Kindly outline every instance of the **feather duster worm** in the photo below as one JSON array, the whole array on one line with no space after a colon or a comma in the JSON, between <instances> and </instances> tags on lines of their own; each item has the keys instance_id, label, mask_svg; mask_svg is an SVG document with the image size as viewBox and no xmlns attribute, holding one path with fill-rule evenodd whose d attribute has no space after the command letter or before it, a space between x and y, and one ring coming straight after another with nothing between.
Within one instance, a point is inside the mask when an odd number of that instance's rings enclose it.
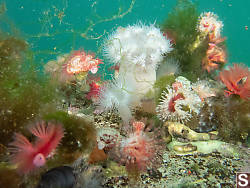
<instances>
[{"instance_id":1,"label":"feather duster worm","mask_svg":"<svg viewBox=\"0 0 250 188\"><path fill-rule=\"evenodd\" d=\"M49 123L46 126L45 122L41 122L36 124L29 128L30 132L37 137L36 141L34 145L25 137L21 134L17 133L15 135L15 140L9 145L11 146L10 151L12 154L10 160L13 164L17 164L19 172L23 174L28 173L38 167L43 166L46 162L46 158L52 155L53 150L57 147L64 134L61 125L56 125Z\"/></svg>"},{"instance_id":2,"label":"feather duster worm","mask_svg":"<svg viewBox=\"0 0 250 188\"><path fill-rule=\"evenodd\" d=\"M198 28L199 31L204 33L207 34L208 34L210 40L214 40L215 39L220 38L221 28L222 30L223 25L222 21L218 20L218 16L215 14L211 12L205 12L201 14L199 19Z\"/></svg>"},{"instance_id":3,"label":"feather duster worm","mask_svg":"<svg viewBox=\"0 0 250 188\"><path fill-rule=\"evenodd\" d=\"M234 64L234 66L229 68L229 70L225 70L221 72L220 73L219 77L221 81L222 81L227 88L229 90L225 90L225 95L228 96L234 94L238 95L243 99L249 100L250 98L250 70L249 72L248 68L245 68L237 64Z\"/></svg>"},{"instance_id":4,"label":"feather duster worm","mask_svg":"<svg viewBox=\"0 0 250 188\"><path fill-rule=\"evenodd\" d=\"M119 153L119 159L121 163L126 165L126 168L129 173L131 173L134 171L143 172L147 170L147 168L157 167L158 164L161 157L162 146L161 139L157 137L160 135L153 135L148 132L150 131L145 130L145 125L143 122L137 121L133 123L133 130L129 133L128 137L124 138L118 143Z\"/></svg>"},{"instance_id":5,"label":"feather duster worm","mask_svg":"<svg viewBox=\"0 0 250 188\"><path fill-rule=\"evenodd\" d=\"M209 43L208 44L208 48L206 52L206 56L204 57L202 61L202 65L203 69L208 71L209 72L211 71L219 68L219 65L226 63L226 54L224 49L220 47L224 45L220 44L220 46L216 45L220 43L222 43L225 39L226 38L221 38L221 30L223 26L222 22L218 20L218 16L215 14L211 12L205 12L200 15L198 26L197 26L199 31L203 34L208 36Z\"/></svg>"},{"instance_id":6,"label":"feather duster worm","mask_svg":"<svg viewBox=\"0 0 250 188\"><path fill-rule=\"evenodd\" d=\"M220 64L225 64L226 62L226 54L224 50L220 47L213 43L208 43L209 47L206 53L206 55L203 59L202 61L202 65L203 69L208 71L209 72L211 71L219 68Z\"/></svg>"}]
</instances>

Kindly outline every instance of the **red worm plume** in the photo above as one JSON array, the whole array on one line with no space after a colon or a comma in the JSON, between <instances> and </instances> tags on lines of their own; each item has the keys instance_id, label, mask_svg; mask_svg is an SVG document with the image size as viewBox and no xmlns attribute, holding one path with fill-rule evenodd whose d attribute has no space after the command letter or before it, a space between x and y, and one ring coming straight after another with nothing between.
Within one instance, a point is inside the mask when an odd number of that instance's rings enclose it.
<instances>
[{"instance_id":1,"label":"red worm plume","mask_svg":"<svg viewBox=\"0 0 250 188\"><path fill-rule=\"evenodd\" d=\"M10 151L12 154L10 158L11 163L16 164L19 172L22 174L28 173L38 167L43 166L46 162L46 158L52 155L53 151L55 150L63 136L64 135L62 125L55 125L50 123L46 124L45 122L41 122L36 124L29 128L29 130L32 134L36 136L36 140L34 144L30 143L28 139L21 134L16 133L14 140L10 145Z\"/></svg>"},{"instance_id":2,"label":"red worm plume","mask_svg":"<svg viewBox=\"0 0 250 188\"><path fill-rule=\"evenodd\" d=\"M237 64L234 64L234 66L229 68L229 70L225 70L221 72L220 73L219 77L220 79L227 88L229 90L225 90L225 95L228 96L232 94L234 94L239 95L242 99L249 100L250 98L250 72L247 67L243 67Z\"/></svg>"}]
</instances>

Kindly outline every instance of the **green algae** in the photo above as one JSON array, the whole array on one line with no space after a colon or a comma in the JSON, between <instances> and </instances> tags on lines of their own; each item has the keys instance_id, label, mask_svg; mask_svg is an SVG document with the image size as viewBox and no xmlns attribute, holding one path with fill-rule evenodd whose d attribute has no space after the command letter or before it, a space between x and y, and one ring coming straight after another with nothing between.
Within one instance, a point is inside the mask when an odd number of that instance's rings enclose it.
<instances>
[{"instance_id":1,"label":"green algae","mask_svg":"<svg viewBox=\"0 0 250 188\"><path fill-rule=\"evenodd\" d=\"M104 175L108 177L117 176L127 176L127 174L126 167L118 164L112 161L110 161L109 160L108 165L104 172Z\"/></svg>"},{"instance_id":2,"label":"green algae","mask_svg":"<svg viewBox=\"0 0 250 188\"><path fill-rule=\"evenodd\" d=\"M197 29L196 30L199 16L199 13L197 9L197 5L188 0L178 0L176 7L169 13L167 18L162 25L161 28L163 32L167 33L174 42L172 52L165 58L173 58L177 60L180 64L182 75L192 81L194 81L203 74L201 62L203 57L205 57L208 46L208 40L200 35L199 31Z\"/></svg>"},{"instance_id":3,"label":"green algae","mask_svg":"<svg viewBox=\"0 0 250 188\"><path fill-rule=\"evenodd\" d=\"M27 43L23 40L12 36L7 36L1 33L0 38L0 58L1 62L0 71L0 114L1 112L0 121L1 130L0 137L0 143L6 146L11 141L13 132L23 132L27 124L40 116L41 111L46 111L45 108L49 108L53 106L59 98L55 88L47 78L39 76L37 69L35 65L30 51L29 51Z\"/></svg>"},{"instance_id":4,"label":"green algae","mask_svg":"<svg viewBox=\"0 0 250 188\"><path fill-rule=\"evenodd\" d=\"M43 119L47 121L54 121L62 124L65 130L64 132L65 132L64 136L61 142L62 148L61 146L58 150L59 155L57 156L62 156L61 159L57 159L60 161L62 160L65 162L73 162L78 157L82 154L80 153L87 151L92 148L95 143L96 135L95 136L95 131L93 123L88 121L84 119L73 115L69 115L68 113L62 111L58 111L56 112L49 113L45 115L44 115ZM56 161L58 160L53 160Z\"/></svg>"},{"instance_id":5,"label":"green algae","mask_svg":"<svg viewBox=\"0 0 250 188\"><path fill-rule=\"evenodd\" d=\"M18 174L16 171L16 169L5 164L0 164L0 187L4 187L13 188L20 187L22 180L22 179Z\"/></svg>"},{"instance_id":6,"label":"green algae","mask_svg":"<svg viewBox=\"0 0 250 188\"><path fill-rule=\"evenodd\" d=\"M210 100L210 111L204 112L203 115L208 117L212 112L211 118L206 120L206 124L212 124L216 126L218 131L218 135L223 141L236 144L241 143L247 145L247 138L249 137L250 129L250 120L249 116L250 108L250 101L243 100L236 95L232 95L229 97L225 97L222 92L215 97Z\"/></svg>"},{"instance_id":7,"label":"green algae","mask_svg":"<svg viewBox=\"0 0 250 188\"><path fill-rule=\"evenodd\" d=\"M155 94L155 98L156 104L159 104L159 100L161 97L162 92L167 89L165 88L169 85L170 85L175 82L175 77L172 73L171 75L166 75L159 78L158 78L154 84Z\"/></svg>"}]
</instances>

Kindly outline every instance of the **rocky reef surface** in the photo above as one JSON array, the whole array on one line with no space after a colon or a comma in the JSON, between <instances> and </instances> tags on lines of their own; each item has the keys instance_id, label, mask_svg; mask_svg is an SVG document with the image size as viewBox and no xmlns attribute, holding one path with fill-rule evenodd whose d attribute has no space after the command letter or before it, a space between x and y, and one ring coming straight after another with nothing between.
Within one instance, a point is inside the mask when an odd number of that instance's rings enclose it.
<instances>
[{"instance_id":1,"label":"rocky reef surface","mask_svg":"<svg viewBox=\"0 0 250 188\"><path fill-rule=\"evenodd\" d=\"M235 186L236 181L235 177L237 172L241 171L245 166L245 168L250 165L248 162L243 160L238 156L229 155L227 156L219 152L213 152L209 154L205 154L199 153L195 154L181 155L176 154L174 151L165 151L162 163L160 167L149 172L141 175L141 181L137 183L136 187L148 188L155 187L169 187L173 188L184 187L226 187L230 188ZM122 187L133 187L129 181L128 176L124 175L123 176L119 175L120 176L112 176L105 179L104 187L110 188L115 187L119 188ZM243 156L247 157L246 152Z\"/></svg>"}]
</instances>

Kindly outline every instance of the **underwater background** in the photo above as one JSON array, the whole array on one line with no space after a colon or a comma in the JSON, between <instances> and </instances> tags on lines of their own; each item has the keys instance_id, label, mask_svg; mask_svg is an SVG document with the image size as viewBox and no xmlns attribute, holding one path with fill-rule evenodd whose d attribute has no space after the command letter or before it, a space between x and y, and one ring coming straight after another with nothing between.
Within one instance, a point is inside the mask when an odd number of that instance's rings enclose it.
<instances>
[{"instance_id":1,"label":"underwater background","mask_svg":"<svg viewBox=\"0 0 250 188\"><path fill-rule=\"evenodd\" d=\"M236 187L236 172L250 172L250 38L250 17L249 13L250 1L246 0L67 0L0 0L0 187L41 188L101 188L126 187L137 188L162 187L166 188L201 187Z\"/></svg>"},{"instance_id":2,"label":"underwater background","mask_svg":"<svg viewBox=\"0 0 250 188\"><path fill-rule=\"evenodd\" d=\"M100 49L104 38L116 28L120 25L124 27L130 25L140 22L147 24L155 23L160 25L167 16L169 11L175 6L177 0L110 0L104 1L86 0L80 1L58 0L48 1L50 0L21 0L1 0L2 9L1 14L2 20L12 23L13 28L0 21L1 28L7 31L15 30L16 34L25 38L34 52L35 53L36 61L41 67L44 63L60 54L81 48L92 51L101 56L102 54ZM249 12L250 2L243 0L211 0L207 1L201 0L197 2L199 12L210 11L215 12L223 22L224 26L222 31L223 35L227 37L227 52L229 64L233 62L239 63L240 62L249 65L250 53L249 49L250 37L250 30L246 29L250 26L250 17Z\"/></svg>"}]
</instances>

